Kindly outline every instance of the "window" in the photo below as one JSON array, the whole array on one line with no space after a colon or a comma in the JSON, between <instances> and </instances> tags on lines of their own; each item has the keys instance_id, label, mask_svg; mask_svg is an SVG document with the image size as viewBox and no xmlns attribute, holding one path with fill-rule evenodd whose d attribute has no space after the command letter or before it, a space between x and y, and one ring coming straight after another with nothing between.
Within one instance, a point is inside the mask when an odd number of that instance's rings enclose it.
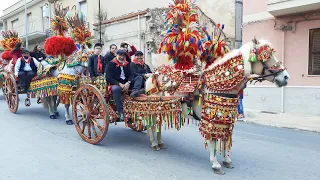
<instances>
[{"instance_id":1,"label":"window","mask_svg":"<svg viewBox=\"0 0 320 180\"><path fill-rule=\"evenodd\" d=\"M11 22L12 27L10 28L14 29L18 27L19 20L17 19L16 19L12 21Z\"/></svg>"},{"instance_id":2,"label":"window","mask_svg":"<svg viewBox=\"0 0 320 180\"><path fill-rule=\"evenodd\" d=\"M27 18L28 22L31 22L32 20L32 13L31 12L27 14Z\"/></svg>"},{"instance_id":3,"label":"window","mask_svg":"<svg viewBox=\"0 0 320 180\"><path fill-rule=\"evenodd\" d=\"M86 1L82 1L80 2L79 3L79 8L80 6L79 10L81 13L82 11L82 13L85 17L86 19L87 15L87 2Z\"/></svg>"},{"instance_id":4,"label":"window","mask_svg":"<svg viewBox=\"0 0 320 180\"><path fill-rule=\"evenodd\" d=\"M320 28L316 29L310 29L309 32L309 57L308 74L311 75L320 75Z\"/></svg>"}]
</instances>

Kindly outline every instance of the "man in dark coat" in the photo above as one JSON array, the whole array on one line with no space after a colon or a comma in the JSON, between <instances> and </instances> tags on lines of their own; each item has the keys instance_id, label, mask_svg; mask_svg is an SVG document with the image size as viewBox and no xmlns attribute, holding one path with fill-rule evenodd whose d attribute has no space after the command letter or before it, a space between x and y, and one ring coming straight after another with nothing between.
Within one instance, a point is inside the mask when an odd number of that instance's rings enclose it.
<instances>
[{"instance_id":1,"label":"man in dark coat","mask_svg":"<svg viewBox=\"0 0 320 180\"><path fill-rule=\"evenodd\" d=\"M144 87L145 79L146 78L148 78L152 72L151 73L150 67L146 64L144 63L143 54L141 51L136 51L135 56L135 57L130 65L130 68L132 76L132 85L133 83L132 93L129 95L132 97L136 97L140 95L141 94L145 93Z\"/></svg>"},{"instance_id":2,"label":"man in dark coat","mask_svg":"<svg viewBox=\"0 0 320 180\"><path fill-rule=\"evenodd\" d=\"M106 80L111 86L112 84L111 92L112 90L113 100L114 100L116 105L117 111L120 117L120 121L124 121L125 117L123 113L123 103L121 98L121 94L124 90L126 93L129 89L131 81L131 74L129 64L126 60L125 58L126 56L126 52L122 50L118 50L116 58L109 62L106 71Z\"/></svg>"},{"instance_id":3,"label":"man in dark coat","mask_svg":"<svg viewBox=\"0 0 320 180\"><path fill-rule=\"evenodd\" d=\"M94 46L94 54L89 57L88 62L88 68L90 75L91 78L98 76L103 76L105 71L107 61L106 63L106 61L102 55L101 56L102 44L100 43L96 43Z\"/></svg>"},{"instance_id":4,"label":"man in dark coat","mask_svg":"<svg viewBox=\"0 0 320 180\"><path fill-rule=\"evenodd\" d=\"M107 62L109 62L113 60L116 56L117 46L115 44L111 44L110 47L110 51L106 53L106 55L104 57Z\"/></svg>"}]
</instances>

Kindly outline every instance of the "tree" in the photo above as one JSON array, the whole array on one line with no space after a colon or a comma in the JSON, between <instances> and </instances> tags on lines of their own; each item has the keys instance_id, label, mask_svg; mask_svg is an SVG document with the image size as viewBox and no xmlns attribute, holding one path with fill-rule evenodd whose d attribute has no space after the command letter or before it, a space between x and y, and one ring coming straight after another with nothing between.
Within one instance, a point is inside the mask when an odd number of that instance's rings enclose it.
<instances>
[{"instance_id":1,"label":"tree","mask_svg":"<svg viewBox=\"0 0 320 180\"><path fill-rule=\"evenodd\" d=\"M106 20L107 18L107 12L101 8L101 5L100 0L99 1L99 9L97 13L95 15L95 19L99 21L99 42L102 43L102 21Z\"/></svg>"}]
</instances>

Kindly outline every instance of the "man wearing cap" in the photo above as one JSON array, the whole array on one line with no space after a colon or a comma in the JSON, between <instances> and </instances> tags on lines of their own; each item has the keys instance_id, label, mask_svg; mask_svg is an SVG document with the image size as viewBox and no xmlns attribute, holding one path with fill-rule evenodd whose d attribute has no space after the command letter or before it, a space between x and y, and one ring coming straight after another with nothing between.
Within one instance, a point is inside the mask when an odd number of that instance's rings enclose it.
<instances>
[{"instance_id":1,"label":"man wearing cap","mask_svg":"<svg viewBox=\"0 0 320 180\"><path fill-rule=\"evenodd\" d=\"M125 41L120 44L120 49L124 50L126 53L126 59L128 63L131 63L131 56L134 55L137 50L136 50L135 46L134 46L129 43ZM128 47L130 46L131 51L128 50Z\"/></svg>"},{"instance_id":2,"label":"man wearing cap","mask_svg":"<svg viewBox=\"0 0 320 180\"><path fill-rule=\"evenodd\" d=\"M146 64L144 63L143 54L141 51L136 51L135 56L135 57L130 65L130 69L131 71L133 88L132 89L132 93L129 95L134 98L138 96L141 94L145 93L144 86L145 78L148 78L152 72L151 73L150 67Z\"/></svg>"},{"instance_id":3,"label":"man wearing cap","mask_svg":"<svg viewBox=\"0 0 320 180\"><path fill-rule=\"evenodd\" d=\"M106 70L106 80L111 86L112 84L111 92L112 90L113 100L114 100L116 105L117 111L120 117L120 121L124 121L125 117L123 113L123 103L121 98L121 94L124 90L126 93L129 89L131 81L131 76L129 64L126 60L126 57L125 59L127 53L123 50L117 50L117 55L113 60L109 62L107 67Z\"/></svg>"},{"instance_id":4,"label":"man wearing cap","mask_svg":"<svg viewBox=\"0 0 320 180\"><path fill-rule=\"evenodd\" d=\"M101 54L102 48L102 44L100 43L96 43L94 46L94 54L89 57L88 62L88 68L90 75L91 78L98 76L103 76L104 72L105 72L106 64L107 63L104 58Z\"/></svg>"},{"instance_id":5,"label":"man wearing cap","mask_svg":"<svg viewBox=\"0 0 320 180\"><path fill-rule=\"evenodd\" d=\"M19 82L21 89L21 91L26 91L31 82L32 78L36 76L37 71L37 67L38 69L40 63L34 58L30 56L30 52L29 51L24 49L23 51L22 49L22 57L18 58L15 65L14 70L14 72L15 76L19 78Z\"/></svg>"}]
</instances>

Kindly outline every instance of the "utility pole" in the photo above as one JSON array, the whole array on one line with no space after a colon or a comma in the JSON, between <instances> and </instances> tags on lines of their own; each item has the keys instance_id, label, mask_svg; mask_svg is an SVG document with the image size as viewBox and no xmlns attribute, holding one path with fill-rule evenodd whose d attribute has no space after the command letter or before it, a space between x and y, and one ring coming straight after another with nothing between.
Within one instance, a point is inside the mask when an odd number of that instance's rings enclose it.
<instances>
[{"instance_id":1,"label":"utility pole","mask_svg":"<svg viewBox=\"0 0 320 180\"><path fill-rule=\"evenodd\" d=\"M99 0L99 42L102 43L102 39L101 36L102 32L101 28L102 24L101 26L102 21L101 23L102 19L101 8L101 1Z\"/></svg>"},{"instance_id":2,"label":"utility pole","mask_svg":"<svg viewBox=\"0 0 320 180\"><path fill-rule=\"evenodd\" d=\"M235 0L235 48L238 49L242 46L242 32L243 16L243 0Z\"/></svg>"},{"instance_id":3,"label":"utility pole","mask_svg":"<svg viewBox=\"0 0 320 180\"><path fill-rule=\"evenodd\" d=\"M27 9L27 5L26 0L24 1L25 3L25 25L26 23L25 29L26 43L25 49L26 48L28 51L28 22Z\"/></svg>"}]
</instances>

